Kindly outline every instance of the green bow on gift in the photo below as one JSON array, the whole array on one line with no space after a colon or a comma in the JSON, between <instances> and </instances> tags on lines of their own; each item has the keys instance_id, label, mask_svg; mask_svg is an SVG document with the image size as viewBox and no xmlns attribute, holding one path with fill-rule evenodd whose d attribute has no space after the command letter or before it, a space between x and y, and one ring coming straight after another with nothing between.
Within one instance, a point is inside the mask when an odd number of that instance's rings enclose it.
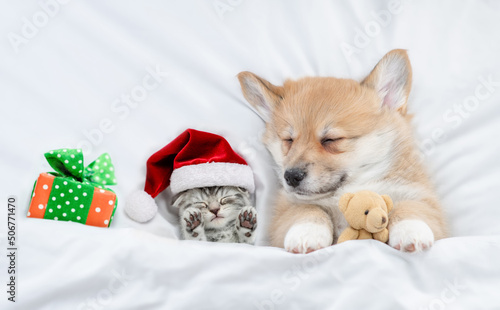
<instances>
[{"instance_id":1,"label":"green bow on gift","mask_svg":"<svg viewBox=\"0 0 500 310\"><path fill-rule=\"evenodd\" d=\"M86 167L84 167L83 160L83 154L81 149L58 149L45 153L45 157L52 168L61 175L74 179L80 182L88 181L87 182L103 186L117 184L114 172L114 167L111 161L109 154L105 153L101 155L93 162Z\"/></svg>"}]
</instances>

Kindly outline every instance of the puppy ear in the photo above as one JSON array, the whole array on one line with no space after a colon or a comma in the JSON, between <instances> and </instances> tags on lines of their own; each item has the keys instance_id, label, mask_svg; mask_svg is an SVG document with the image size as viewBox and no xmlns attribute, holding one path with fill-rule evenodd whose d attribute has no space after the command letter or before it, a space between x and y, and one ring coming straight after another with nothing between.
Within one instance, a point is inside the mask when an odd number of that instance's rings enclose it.
<instances>
[{"instance_id":1,"label":"puppy ear","mask_svg":"<svg viewBox=\"0 0 500 310\"><path fill-rule=\"evenodd\" d=\"M352 193L344 193L346 194L342 195L339 201L339 208L343 214L347 209L348 205L350 201L354 196L354 194Z\"/></svg>"},{"instance_id":2,"label":"puppy ear","mask_svg":"<svg viewBox=\"0 0 500 310\"><path fill-rule=\"evenodd\" d=\"M272 112L276 104L277 104L282 100L284 91L283 87L278 87L250 72L244 72L238 73L238 78L245 98L256 110L259 115L265 122L269 122L271 118Z\"/></svg>"},{"instance_id":3,"label":"puppy ear","mask_svg":"<svg viewBox=\"0 0 500 310\"><path fill-rule=\"evenodd\" d=\"M381 99L381 105L390 109L398 111L405 116L407 108L406 105L411 88L412 74L411 65L406 50L397 49L389 52L382 58L372 71L361 83L363 85L375 89Z\"/></svg>"},{"instance_id":4,"label":"puppy ear","mask_svg":"<svg viewBox=\"0 0 500 310\"><path fill-rule=\"evenodd\" d=\"M391 196L385 195L381 195L381 196L385 202L387 207L387 213L390 213L393 208L393 202L391 198L389 197Z\"/></svg>"}]
</instances>

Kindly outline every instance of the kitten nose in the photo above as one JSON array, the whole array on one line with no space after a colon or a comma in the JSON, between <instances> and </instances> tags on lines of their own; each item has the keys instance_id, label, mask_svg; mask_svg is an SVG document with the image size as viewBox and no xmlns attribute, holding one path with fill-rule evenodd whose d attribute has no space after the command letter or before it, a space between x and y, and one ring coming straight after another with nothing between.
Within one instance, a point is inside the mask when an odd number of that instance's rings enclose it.
<instances>
[{"instance_id":1,"label":"kitten nose","mask_svg":"<svg viewBox=\"0 0 500 310\"><path fill-rule=\"evenodd\" d=\"M288 185L296 188L305 177L307 173L303 170L298 168L293 168L286 171L285 172L284 177Z\"/></svg>"},{"instance_id":2,"label":"kitten nose","mask_svg":"<svg viewBox=\"0 0 500 310\"><path fill-rule=\"evenodd\" d=\"M221 208L216 208L214 209L210 209L210 212L217 216L218 212L220 209Z\"/></svg>"}]
</instances>

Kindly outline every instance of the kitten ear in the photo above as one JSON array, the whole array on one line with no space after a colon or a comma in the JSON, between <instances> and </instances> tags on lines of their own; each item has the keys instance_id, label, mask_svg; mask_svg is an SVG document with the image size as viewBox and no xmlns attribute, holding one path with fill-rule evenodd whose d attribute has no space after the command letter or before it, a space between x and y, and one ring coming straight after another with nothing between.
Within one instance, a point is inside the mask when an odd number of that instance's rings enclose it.
<instances>
[{"instance_id":1,"label":"kitten ear","mask_svg":"<svg viewBox=\"0 0 500 310\"><path fill-rule=\"evenodd\" d=\"M276 105L283 99L284 89L283 87L278 87L250 72L245 71L238 74L238 78L245 98L256 110L259 115L266 123L270 121L272 113Z\"/></svg>"},{"instance_id":2,"label":"kitten ear","mask_svg":"<svg viewBox=\"0 0 500 310\"><path fill-rule=\"evenodd\" d=\"M361 83L363 85L375 89L381 99L381 106L386 107L392 110L396 110L405 116L407 108L406 106L411 87L412 75L411 65L406 50L397 49L389 52L382 58L371 72Z\"/></svg>"},{"instance_id":3,"label":"kitten ear","mask_svg":"<svg viewBox=\"0 0 500 310\"><path fill-rule=\"evenodd\" d=\"M248 197L250 197L250 193L249 192L246 188L240 187L236 187L237 189L238 190L244 194Z\"/></svg>"},{"instance_id":4,"label":"kitten ear","mask_svg":"<svg viewBox=\"0 0 500 310\"><path fill-rule=\"evenodd\" d=\"M183 200L183 198L186 196L182 194L185 192L180 192L182 193L179 193L172 198L172 206L175 207L179 207L179 206Z\"/></svg>"}]
</instances>

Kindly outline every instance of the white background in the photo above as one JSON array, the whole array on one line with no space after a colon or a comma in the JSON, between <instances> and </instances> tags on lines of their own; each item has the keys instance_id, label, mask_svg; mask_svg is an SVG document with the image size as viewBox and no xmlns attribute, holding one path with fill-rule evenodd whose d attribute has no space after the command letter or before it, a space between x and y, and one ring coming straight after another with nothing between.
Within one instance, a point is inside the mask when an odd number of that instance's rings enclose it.
<instances>
[{"instance_id":1,"label":"white background","mask_svg":"<svg viewBox=\"0 0 500 310\"><path fill-rule=\"evenodd\" d=\"M500 302L492 297L493 288L499 286L500 216L498 193L500 186L500 42L498 38L500 3L491 1L406 1L393 6L394 1L251 1L247 0L187 1L72 1L41 1L3 1L0 17L0 107L1 205L6 205L8 194L18 197L18 309L184 309L189 306L250 309L357 308L459 309L482 308L495 308ZM267 247L265 229L269 219L269 201L276 185L271 159L259 141L264 124L244 101L235 75L248 69L274 83L309 75L362 79L384 54L394 48L407 48L413 67L413 86L409 109L415 115L414 122L419 144L447 213L454 238L438 242L430 252L414 256L401 254L381 244L369 241L342 245L302 257ZM248 159L256 175L260 246L203 244L176 241L175 214L169 207L168 190L157 199L161 212L150 224L135 224L124 215L122 205L127 194L144 186L146 159L188 127L225 135L236 150ZM51 170L42 153L62 147L84 147L87 165L103 152L111 153L119 185L115 187L120 203L111 229L100 229L81 225L25 218L32 184L40 172ZM6 267L5 247L6 211L0 213L1 268ZM162 72L151 89L143 93L144 80L155 70ZM130 96L134 102L127 106L122 96ZM455 281L461 289L449 289ZM370 298L379 300L377 305L370 304ZM0 270L2 284L7 275ZM8 298L2 292L1 303Z\"/></svg>"}]
</instances>

